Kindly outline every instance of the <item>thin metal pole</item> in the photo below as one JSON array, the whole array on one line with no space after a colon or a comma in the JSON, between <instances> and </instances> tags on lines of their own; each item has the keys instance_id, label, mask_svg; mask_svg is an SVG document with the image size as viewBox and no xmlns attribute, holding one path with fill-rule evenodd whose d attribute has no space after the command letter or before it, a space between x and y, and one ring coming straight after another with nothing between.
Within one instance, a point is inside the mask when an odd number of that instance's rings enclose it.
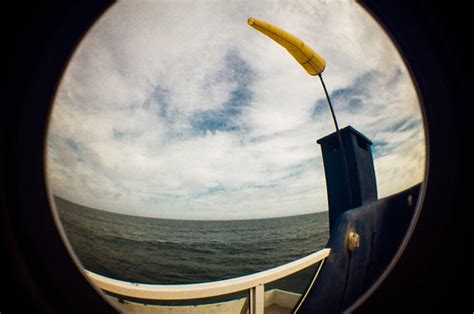
<instances>
[{"instance_id":1,"label":"thin metal pole","mask_svg":"<svg viewBox=\"0 0 474 314\"><path fill-rule=\"evenodd\" d=\"M333 120L337 133L340 134L340 132L337 121L334 111L329 95L321 73L318 75L320 79L322 85L328 102L330 110ZM341 141L341 147L342 145L342 139ZM340 135L339 136L340 138Z\"/></svg>"},{"instance_id":2,"label":"thin metal pole","mask_svg":"<svg viewBox=\"0 0 474 314\"><path fill-rule=\"evenodd\" d=\"M344 147L342 138L333 107L325 84L321 73L318 75L320 79L322 85L329 105L330 110L336 130L337 135L340 147L341 147L343 158L345 171L346 175L349 194L349 198L351 205L352 203L353 198L352 197L352 193L349 175L348 165L346 155L345 149Z\"/></svg>"}]
</instances>

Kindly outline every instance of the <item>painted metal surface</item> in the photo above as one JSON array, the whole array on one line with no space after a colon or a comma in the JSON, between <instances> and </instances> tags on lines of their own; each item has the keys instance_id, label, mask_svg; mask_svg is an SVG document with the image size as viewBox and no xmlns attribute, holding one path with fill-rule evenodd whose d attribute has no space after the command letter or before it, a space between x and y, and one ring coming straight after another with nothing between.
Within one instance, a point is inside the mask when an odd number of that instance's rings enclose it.
<instances>
[{"instance_id":1,"label":"painted metal surface","mask_svg":"<svg viewBox=\"0 0 474 314\"><path fill-rule=\"evenodd\" d=\"M300 313L313 313L315 308L320 313L339 313L343 312L361 297L377 280L387 268L400 247L414 213L420 189L420 184L391 196L344 212L338 217L330 234L330 238L327 246L331 248L331 255L326 259L324 267L319 275L316 285L309 289L307 298L300 307ZM359 234L359 247L352 251L348 245L349 234L355 231ZM412 199L411 203L406 199Z\"/></svg>"},{"instance_id":2,"label":"painted metal surface","mask_svg":"<svg viewBox=\"0 0 474 314\"><path fill-rule=\"evenodd\" d=\"M352 127L348 126L340 130L340 135L344 150L340 149L340 145L338 141L338 132L334 132L318 140L317 143L321 145L325 172L327 190L329 213L330 231L332 232L337 219L343 212L372 202L378 199L377 186L373 157L371 149L372 143L367 137Z\"/></svg>"}]
</instances>

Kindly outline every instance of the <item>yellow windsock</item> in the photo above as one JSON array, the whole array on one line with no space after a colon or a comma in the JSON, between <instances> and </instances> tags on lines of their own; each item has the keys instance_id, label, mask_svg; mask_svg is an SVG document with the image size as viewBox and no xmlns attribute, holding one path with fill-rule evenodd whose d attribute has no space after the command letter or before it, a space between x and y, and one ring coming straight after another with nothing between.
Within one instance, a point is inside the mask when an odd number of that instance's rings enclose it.
<instances>
[{"instance_id":1,"label":"yellow windsock","mask_svg":"<svg viewBox=\"0 0 474 314\"><path fill-rule=\"evenodd\" d=\"M324 71L326 63L324 59L311 48L302 41L296 37L279 28L261 20L250 18L248 20L248 24L257 30L268 36L286 49L306 71L310 75L314 76L318 75Z\"/></svg>"}]
</instances>

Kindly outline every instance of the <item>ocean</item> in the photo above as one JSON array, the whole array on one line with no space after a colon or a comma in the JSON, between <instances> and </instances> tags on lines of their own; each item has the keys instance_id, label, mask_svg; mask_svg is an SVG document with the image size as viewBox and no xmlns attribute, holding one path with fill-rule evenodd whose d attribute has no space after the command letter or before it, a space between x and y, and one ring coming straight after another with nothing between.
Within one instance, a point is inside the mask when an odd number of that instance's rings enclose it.
<instances>
[{"instance_id":1,"label":"ocean","mask_svg":"<svg viewBox=\"0 0 474 314\"><path fill-rule=\"evenodd\" d=\"M136 283L159 284L179 284L208 282L236 277L261 271L287 263L323 248L327 242L329 233L328 216L326 212L287 217L266 219L217 221L161 219L122 215L82 206L58 197L54 197L61 222L71 246L85 269L112 278ZM269 286L300 293L306 289L316 265Z\"/></svg>"}]
</instances>

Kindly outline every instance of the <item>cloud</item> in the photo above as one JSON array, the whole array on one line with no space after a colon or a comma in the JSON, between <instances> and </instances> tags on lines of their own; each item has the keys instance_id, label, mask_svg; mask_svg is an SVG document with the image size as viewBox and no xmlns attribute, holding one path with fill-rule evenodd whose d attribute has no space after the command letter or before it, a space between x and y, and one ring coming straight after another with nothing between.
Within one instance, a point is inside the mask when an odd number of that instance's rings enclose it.
<instances>
[{"instance_id":1,"label":"cloud","mask_svg":"<svg viewBox=\"0 0 474 314\"><path fill-rule=\"evenodd\" d=\"M248 17L253 16L273 23L300 37L324 56L328 64L323 76L330 91L340 126L351 125L372 139L379 193L383 197L420 182L424 176L425 148L421 112L415 90L407 70L391 41L373 19L354 2L316 2L308 1L264 2L244 1L224 3L220 2L160 1L135 3L117 2L95 23L74 54L58 89L50 122L48 146L48 182L53 193L84 205L116 212L144 216L191 219L234 219L282 216L327 210L324 172L320 150L315 140L334 131L322 89L317 78L308 76L286 51L245 24Z\"/></svg>"}]
</instances>

